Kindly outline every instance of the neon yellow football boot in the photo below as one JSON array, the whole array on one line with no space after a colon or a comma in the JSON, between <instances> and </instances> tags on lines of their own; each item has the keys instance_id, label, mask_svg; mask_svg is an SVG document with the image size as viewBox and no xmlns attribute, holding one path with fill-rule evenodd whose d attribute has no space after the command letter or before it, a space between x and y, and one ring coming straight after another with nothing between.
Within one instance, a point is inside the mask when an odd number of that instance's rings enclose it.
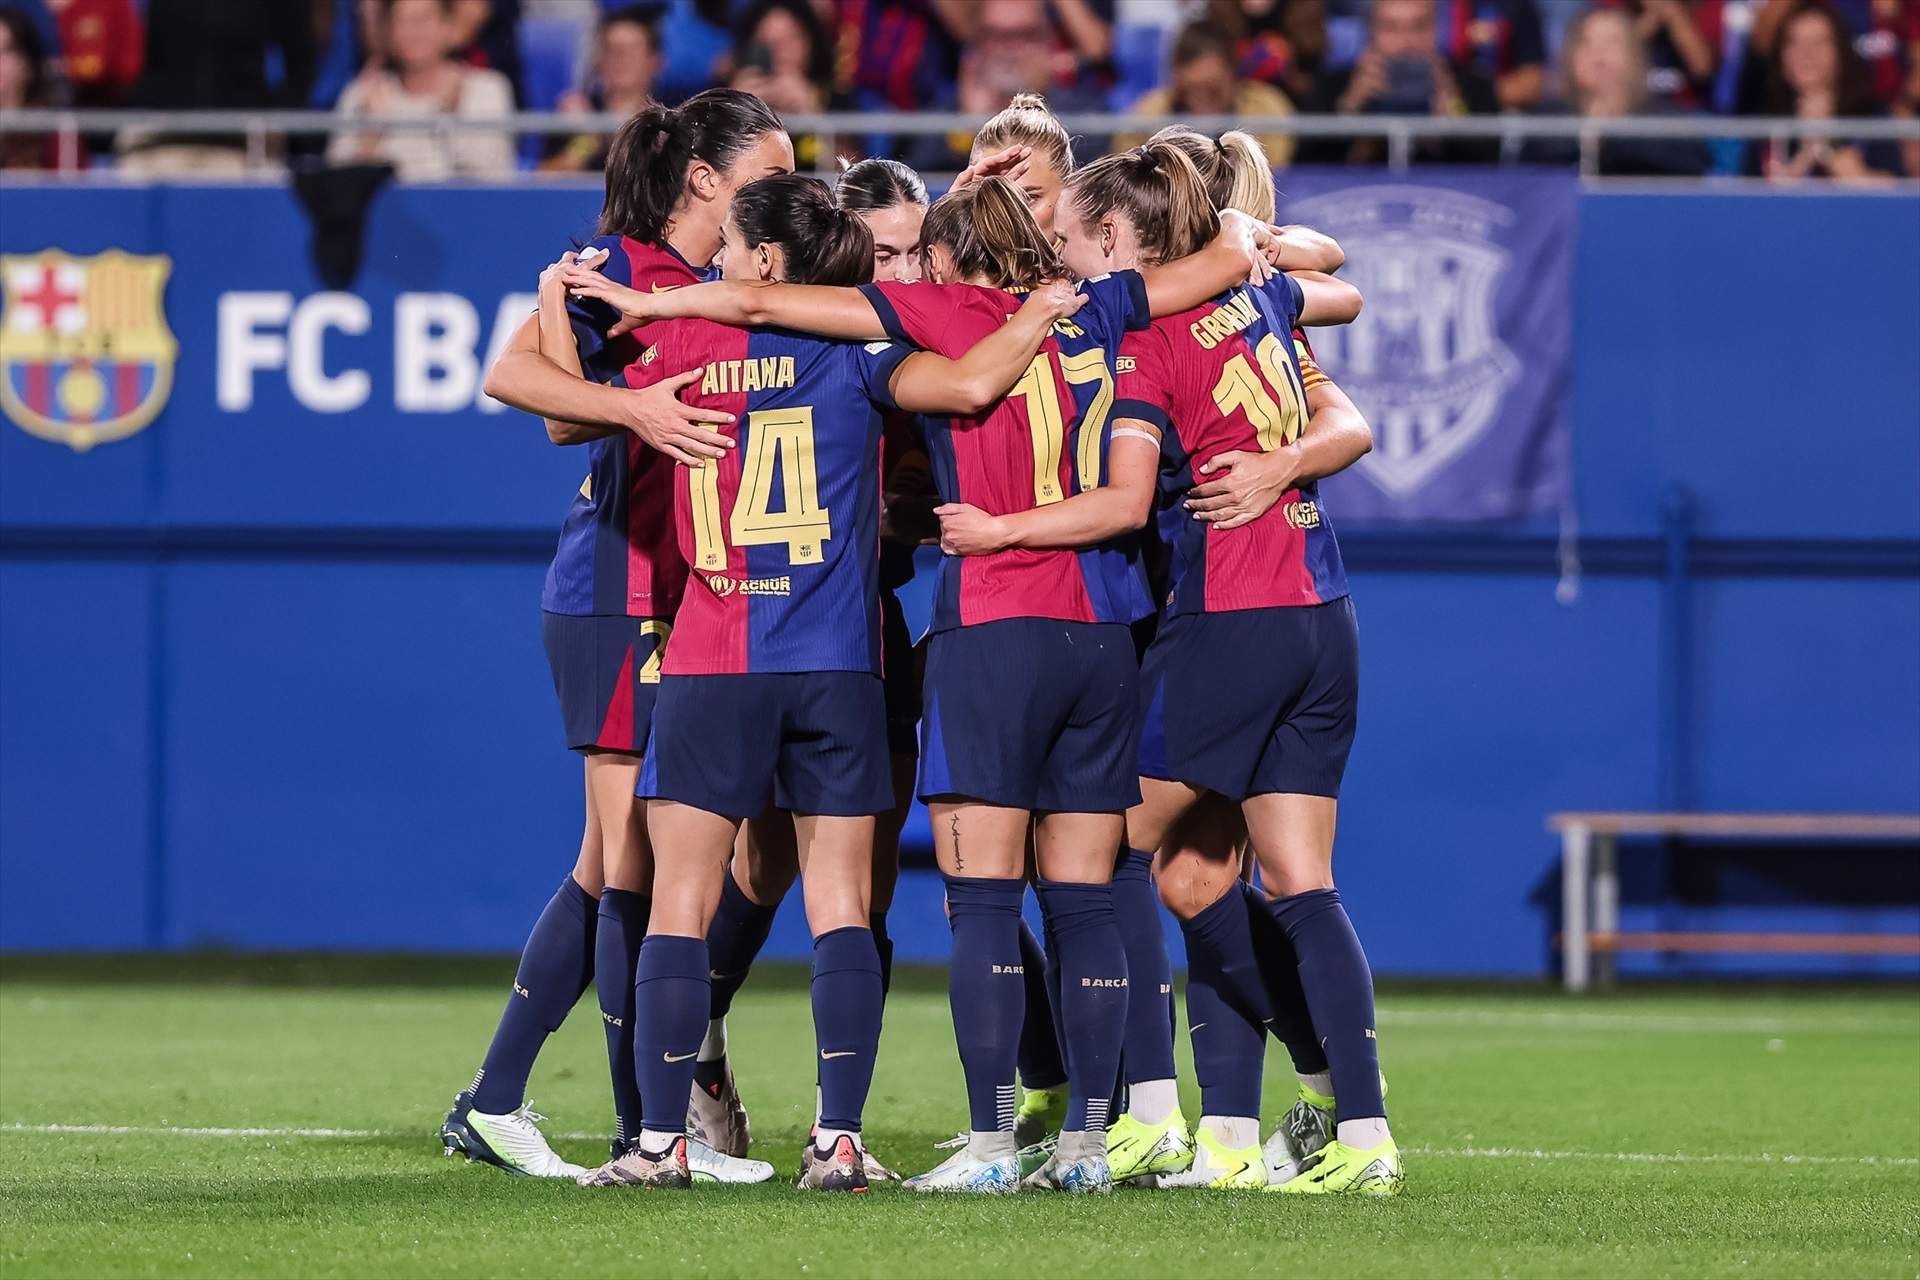
<instances>
[{"instance_id":1,"label":"neon yellow football boot","mask_svg":"<svg viewBox=\"0 0 1920 1280\"><path fill-rule=\"evenodd\" d=\"M1184 1172L1160 1177L1157 1184L1161 1189L1198 1188L1221 1190L1263 1189L1267 1186L1268 1176L1261 1148L1255 1143L1239 1149L1231 1147L1204 1124L1195 1132L1196 1148L1191 1167Z\"/></svg>"},{"instance_id":2,"label":"neon yellow football boot","mask_svg":"<svg viewBox=\"0 0 1920 1280\"><path fill-rule=\"evenodd\" d=\"M1390 1196L1400 1192L1404 1183L1404 1170L1396 1144L1390 1138L1375 1148L1361 1150L1333 1140L1302 1162L1299 1172L1287 1181L1268 1185L1267 1191L1291 1194L1336 1194Z\"/></svg>"},{"instance_id":3,"label":"neon yellow football boot","mask_svg":"<svg viewBox=\"0 0 1920 1280\"><path fill-rule=\"evenodd\" d=\"M1068 1103L1068 1087L1063 1084L1056 1088L1040 1089L1025 1089L1015 1117L1014 1137L1017 1147L1027 1147L1037 1144L1044 1138L1059 1131L1065 1119Z\"/></svg>"},{"instance_id":4,"label":"neon yellow football boot","mask_svg":"<svg viewBox=\"0 0 1920 1280\"><path fill-rule=\"evenodd\" d=\"M1107 1162L1115 1183L1143 1176L1176 1173L1191 1167L1195 1150L1193 1138L1182 1113L1176 1109L1159 1125L1148 1125L1125 1113L1109 1126L1107 1133Z\"/></svg>"}]
</instances>

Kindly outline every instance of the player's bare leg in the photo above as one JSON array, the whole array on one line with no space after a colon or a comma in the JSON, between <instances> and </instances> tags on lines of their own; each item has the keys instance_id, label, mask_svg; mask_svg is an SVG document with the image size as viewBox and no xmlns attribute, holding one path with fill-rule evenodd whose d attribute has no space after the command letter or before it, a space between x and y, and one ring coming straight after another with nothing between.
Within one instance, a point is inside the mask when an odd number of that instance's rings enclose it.
<instances>
[{"instance_id":1,"label":"player's bare leg","mask_svg":"<svg viewBox=\"0 0 1920 1280\"><path fill-rule=\"evenodd\" d=\"M1301 985L1330 1068L1336 1117L1335 1139L1301 1162L1298 1175L1273 1189L1297 1193L1393 1194L1404 1182L1400 1158L1387 1125L1379 1066L1370 969L1334 884L1332 864L1338 801L1326 796L1272 793L1250 797L1243 806L1270 913L1293 944Z\"/></svg>"},{"instance_id":2,"label":"player's bare leg","mask_svg":"<svg viewBox=\"0 0 1920 1280\"><path fill-rule=\"evenodd\" d=\"M958 1047L967 1083L970 1121L963 1147L932 1171L907 1179L907 1187L927 1192L1006 1193L1019 1187L1018 1164L1013 1132L1015 1059L1025 998L1019 943L1020 912L1025 890L1025 857L1030 814L1023 809L966 801L936 801L929 804L936 859L946 881L948 915L954 938L949 990Z\"/></svg>"}]
</instances>

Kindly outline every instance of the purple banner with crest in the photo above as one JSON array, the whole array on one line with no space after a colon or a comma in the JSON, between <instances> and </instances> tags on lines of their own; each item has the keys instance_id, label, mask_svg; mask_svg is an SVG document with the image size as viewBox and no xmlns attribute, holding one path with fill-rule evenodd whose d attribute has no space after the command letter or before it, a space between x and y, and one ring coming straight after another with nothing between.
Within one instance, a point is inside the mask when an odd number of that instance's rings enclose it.
<instances>
[{"instance_id":1,"label":"purple banner with crest","mask_svg":"<svg viewBox=\"0 0 1920 1280\"><path fill-rule=\"evenodd\" d=\"M1347 472L1323 482L1322 491L1337 527L1373 522L1476 522L1518 520L1560 511L1569 502L1568 441L1577 181L1560 174L1423 170L1411 175L1363 174L1350 170L1294 170L1281 173L1281 222L1310 224L1338 238L1348 257L1341 274L1365 293L1366 309L1355 324L1308 331L1319 363L1368 417L1376 441L1372 453Z\"/></svg>"}]
</instances>

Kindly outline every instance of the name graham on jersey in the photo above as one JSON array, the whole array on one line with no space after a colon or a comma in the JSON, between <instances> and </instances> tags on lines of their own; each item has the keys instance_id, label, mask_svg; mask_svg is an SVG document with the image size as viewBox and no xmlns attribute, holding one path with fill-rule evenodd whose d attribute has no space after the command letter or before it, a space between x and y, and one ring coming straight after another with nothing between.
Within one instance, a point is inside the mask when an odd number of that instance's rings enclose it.
<instances>
[{"instance_id":1,"label":"name graham on jersey","mask_svg":"<svg viewBox=\"0 0 1920 1280\"><path fill-rule=\"evenodd\" d=\"M1242 290L1230 296L1227 301L1189 326L1191 335L1201 348L1210 350L1226 339L1252 325L1260 316L1251 298Z\"/></svg>"}]
</instances>

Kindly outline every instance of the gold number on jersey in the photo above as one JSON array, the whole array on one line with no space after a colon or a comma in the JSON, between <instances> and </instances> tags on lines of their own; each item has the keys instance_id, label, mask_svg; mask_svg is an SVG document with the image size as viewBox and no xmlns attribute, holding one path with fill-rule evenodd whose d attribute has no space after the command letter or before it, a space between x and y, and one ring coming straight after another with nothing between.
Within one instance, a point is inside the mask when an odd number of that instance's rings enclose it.
<instances>
[{"instance_id":1,"label":"gold number on jersey","mask_svg":"<svg viewBox=\"0 0 1920 1280\"><path fill-rule=\"evenodd\" d=\"M722 524L717 462L709 461L690 475L696 569L722 572L727 566L728 546L786 544L791 564L818 564L824 559L822 544L832 536L830 512L819 505L812 406L749 412L740 486L730 517ZM772 510L777 472L782 510Z\"/></svg>"},{"instance_id":2,"label":"gold number on jersey","mask_svg":"<svg viewBox=\"0 0 1920 1280\"><path fill-rule=\"evenodd\" d=\"M638 678L641 684L657 684L660 679L660 671L666 647L671 635L672 623L664 619L647 619L642 622L639 629L642 636L658 636L658 641L643 663Z\"/></svg>"},{"instance_id":3,"label":"gold number on jersey","mask_svg":"<svg viewBox=\"0 0 1920 1280\"><path fill-rule=\"evenodd\" d=\"M1307 420L1305 391L1278 336L1269 332L1256 346L1255 354L1265 378L1258 376L1244 354L1235 354L1225 365L1211 395L1223 415L1241 409L1255 428L1260 449L1271 451L1298 440Z\"/></svg>"},{"instance_id":4,"label":"gold number on jersey","mask_svg":"<svg viewBox=\"0 0 1920 1280\"><path fill-rule=\"evenodd\" d=\"M1037 354L1010 392L1025 399L1033 450L1034 503L1039 506L1061 501L1065 496L1058 477L1067 426L1047 354ZM1059 356L1060 372L1071 385L1096 384L1095 398L1080 423L1077 456L1080 489L1084 491L1100 485L1100 449L1105 423L1115 395L1112 370L1103 349L1095 348L1077 354Z\"/></svg>"}]
</instances>

